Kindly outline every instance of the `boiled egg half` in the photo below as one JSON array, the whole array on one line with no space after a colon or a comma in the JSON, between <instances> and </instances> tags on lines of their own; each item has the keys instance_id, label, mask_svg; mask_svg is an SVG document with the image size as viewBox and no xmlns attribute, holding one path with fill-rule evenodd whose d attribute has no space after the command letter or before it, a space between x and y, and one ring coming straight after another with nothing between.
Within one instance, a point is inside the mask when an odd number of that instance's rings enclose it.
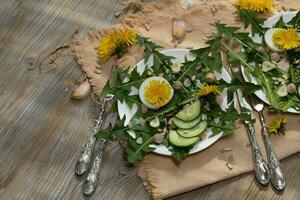
<instances>
[{"instance_id":1,"label":"boiled egg half","mask_svg":"<svg viewBox=\"0 0 300 200\"><path fill-rule=\"evenodd\" d=\"M292 28L285 29L281 28L272 28L267 30L264 37L265 39L266 45L273 51L278 52L282 52L282 51L291 49L296 48L300 46L300 33L296 30Z\"/></svg>"},{"instance_id":2,"label":"boiled egg half","mask_svg":"<svg viewBox=\"0 0 300 200\"><path fill-rule=\"evenodd\" d=\"M146 106L151 109L158 109L163 106L167 104L172 99L174 92L172 87L168 81L162 77L156 76L152 76L143 81L139 89L139 96L142 103Z\"/></svg>"},{"instance_id":3,"label":"boiled egg half","mask_svg":"<svg viewBox=\"0 0 300 200\"><path fill-rule=\"evenodd\" d=\"M275 44L273 40L273 36L275 32L281 29L282 28L271 28L267 30L264 36L265 42L269 49L273 50L272 51L278 52L282 52L285 50L281 48Z\"/></svg>"}]
</instances>

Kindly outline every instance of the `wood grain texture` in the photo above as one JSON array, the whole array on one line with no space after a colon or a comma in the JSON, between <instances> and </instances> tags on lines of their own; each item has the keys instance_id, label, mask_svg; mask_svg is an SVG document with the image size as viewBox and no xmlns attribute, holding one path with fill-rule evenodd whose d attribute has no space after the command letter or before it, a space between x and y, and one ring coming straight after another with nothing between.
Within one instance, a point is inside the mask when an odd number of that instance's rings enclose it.
<instances>
[{"instance_id":1,"label":"wood grain texture","mask_svg":"<svg viewBox=\"0 0 300 200\"><path fill-rule=\"evenodd\" d=\"M138 200L150 198L136 174L136 168L128 167L124 161L122 148L116 143L110 143L106 150L100 184L95 193L90 197L84 197L81 192L83 178L75 176L74 167L76 160L88 137L87 130L92 126L95 107L90 99L80 102L74 101L69 98L72 82L81 78L82 72L77 64L68 54L68 43L74 32L79 31L82 35L90 28L98 28L115 22L114 13L120 10L122 0L92 0L88 1L74 0L22 0L1 0L0 5L0 114L0 200L39 199L134 199ZM300 154L288 158L282 162L286 172L288 185L286 191L282 194L275 193L270 186L265 190L261 190L254 180L252 174L244 175L171 198L176 199L278 199L293 200L299 199L300 193ZM59 46L66 46L63 50L55 51Z\"/></svg>"}]
</instances>

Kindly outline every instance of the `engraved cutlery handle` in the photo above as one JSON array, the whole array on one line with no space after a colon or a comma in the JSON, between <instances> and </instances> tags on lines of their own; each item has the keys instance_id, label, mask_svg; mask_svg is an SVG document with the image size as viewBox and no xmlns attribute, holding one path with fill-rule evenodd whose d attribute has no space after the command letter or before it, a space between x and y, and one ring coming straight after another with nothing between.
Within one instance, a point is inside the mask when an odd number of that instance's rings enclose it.
<instances>
[{"instance_id":1,"label":"engraved cutlery handle","mask_svg":"<svg viewBox=\"0 0 300 200\"><path fill-rule=\"evenodd\" d=\"M97 141L97 145L99 142L99 146L95 152L95 156L93 161L92 166L83 184L83 193L86 195L91 195L94 191L97 186L98 182L98 173L100 169L103 158L105 146L106 146L106 140L102 139L100 139L98 143Z\"/></svg>"},{"instance_id":2,"label":"engraved cutlery handle","mask_svg":"<svg viewBox=\"0 0 300 200\"><path fill-rule=\"evenodd\" d=\"M77 162L75 168L75 172L77 175L81 175L85 173L88 169L91 159L95 144L96 140L97 139L93 136L97 133L98 133L102 125L103 121L103 117L105 110L106 103L113 98L113 95L106 95L104 98L103 104L102 104L100 112L97 119L95 121L93 129L90 130L90 137L82 152L80 154Z\"/></svg>"},{"instance_id":3,"label":"engraved cutlery handle","mask_svg":"<svg viewBox=\"0 0 300 200\"><path fill-rule=\"evenodd\" d=\"M264 160L258 145L256 138L255 131L254 127L252 123L248 123L246 122L245 124L247 128L247 131L251 145L252 156L254 169L256 178L257 178L258 182L264 185L268 184L270 180L270 175L269 171L268 166L265 160Z\"/></svg>"},{"instance_id":4,"label":"engraved cutlery handle","mask_svg":"<svg viewBox=\"0 0 300 200\"><path fill-rule=\"evenodd\" d=\"M84 149L80 154L77 162L75 168L75 173L78 175L80 175L84 174L87 170L88 169L92 154L96 140L96 138L92 136L95 134L92 134L84 148Z\"/></svg>"},{"instance_id":5,"label":"engraved cutlery handle","mask_svg":"<svg viewBox=\"0 0 300 200\"><path fill-rule=\"evenodd\" d=\"M269 162L269 167L271 178L271 182L274 188L279 191L284 189L286 185L284 172L283 171L281 167L277 157L272 147L272 143L267 129L266 126L264 118L261 112L260 115L262 126L262 133L266 151Z\"/></svg>"}]
</instances>

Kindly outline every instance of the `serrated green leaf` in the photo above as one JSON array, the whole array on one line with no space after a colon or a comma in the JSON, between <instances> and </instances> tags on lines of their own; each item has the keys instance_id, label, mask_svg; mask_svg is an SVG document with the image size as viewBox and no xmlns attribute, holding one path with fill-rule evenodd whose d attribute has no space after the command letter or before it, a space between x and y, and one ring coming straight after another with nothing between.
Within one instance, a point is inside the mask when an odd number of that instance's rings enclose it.
<instances>
[{"instance_id":1,"label":"serrated green leaf","mask_svg":"<svg viewBox=\"0 0 300 200\"><path fill-rule=\"evenodd\" d=\"M273 27L278 28L286 28L287 27L285 22L283 21L283 17L282 15Z\"/></svg>"},{"instance_id":2,"label":"serrated green leaf","mask_svg":"<svg viewBox=\"0 0 300 200\"><path fill-rule=\"evenodd\" d=\"M240 9L239 12L239 16L243 22L244 24L244 28L248 28L250 24L251 26L251 34L253 35L256 33L262 36L264 35L266 28L265 28L262 26L265 20L266 19L259 18L257 13L253 11L242 9Z\"/></svg>"},{"instance_id":3,"label":"serrated green leaf","mask_svg":"<svg viewBox=\"0 0 300 200\"><path fill-rule=\"evenodd\" d=\"M234 33L241 28L237 27L234 27L226 26L226 24L217 23L216 25L218 32L220 35L223 34L224 34L229 37L229 38L233 36L233 32Z\"/></svg>"},{"instance_id":4,"label":"serrated green leaf","mask_svg":"<svg viewBox=\"0 0 300 200\"><path fill-rule=\"evenodd\" d=\"M295 17L292 18L291 21L288 22L288 26L289 25L296 28L298 32L299 30L300 32L300 11L298 11Z\"/></svg>"}]
</instances>

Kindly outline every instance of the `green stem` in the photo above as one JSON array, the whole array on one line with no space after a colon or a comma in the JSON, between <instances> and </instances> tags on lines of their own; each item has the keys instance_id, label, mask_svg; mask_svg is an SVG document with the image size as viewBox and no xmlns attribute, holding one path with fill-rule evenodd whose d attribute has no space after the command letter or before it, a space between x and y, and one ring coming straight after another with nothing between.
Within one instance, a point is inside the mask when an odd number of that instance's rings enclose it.
<instances>
[{"instance_id":1,"label":"green stem","mask_svg":"<svg viewBox=\"0 0 300 200\"><path fill-rule=\"evenodd\" d=\"M252 72L254 71L252 67L241 57L232 50L223 42L221 42L221 45L229 52L236 58L245 66L249 68Z\"/></svg>"},{"instance_id":2,"label":"green stem","mask_svg":"<svg viewBox=\"0 0 300 200\"><path fill-rule=\"evenodd\" d=\"M270 102L270 103L274 109L278 109L280 110L279 102L278 102L276 98L273 94L273 91L269 82L266 76L262 73L260 78L262 82L262 84L265 90L266 94L267 97Z\"/></svg>"},{"instance_id":3,"label":"green stem","mask_svg":"<svg viewBox=\"0 0 300 200\"><path fill-rule=\"evenodd\" d=\"M261 34L264 34L264 32L261 28L248 14L249 13L245 13L245 15L251 22L252 26L255 25L258 29Z\"/></svg>"},{"instance_id":4,"label":"green stem","mask_svg":"<svg viewBox=\"0 0 300 200\"><path fill-rule=\"evenodd\" d=\"M179 106L184 105L190 102L195 98L193 97L188 99L184 101L183 101L177 105L175 105L167 109L160 112L145 119L145 121L149 121L154 118L163 114L170 112L174 110Z\"/></svg>"},{"instance_id":5,"label":"green stem","mask_svg":"<svg viewBox=\"0 0 300 200\"><path fill-rule=\"evenodd\" d=\"M126 83L125 83L119 86L116 86L116 88L123 88L127 86L134 85L134 84L142 82L148 78L149 77L145 78L135 81Z\"/></svg>"},{"instance_id":6,"label":"green stem","mask_svg":"<svg viewBox=\"0 0 300 200\"><path fill-rule=\"evenodd\" d=\"M291 99L284 105L286 106L282 107L282 110L285 111L289 109L294 103L294 101L295 100Z\"/></svg>"},{"instance_id":7,"label":"green stem","mask_svg":"<svg viewBox=\"0 0 300 200\"><path fill-rule=\"evenodd\" d=\"M161 115L172 111L176 109L177 107L188 103L194 99L194 97L188 99L184 101L183 101L177 105L171 107L156 114L149 117L144 120L146 122L151 120L156 117ZM113 131L112 132L111 134L127 130L135 126L139 125L139 123L135 123L137 124L134 124L130 126L125 127L121 129Z\"/></svg>"},{"instance_id":8,"label":"green stem","mask_svg":"<svg viewBox=\"0 0 300 200\"><path fill-rule=\"evenodd\" d=\"M157 55L159 53L161 53L151 48L147 43L147 41L145 41L144 45L146 49L148 49L151 53L153 56L153 62L156 57L157 61L158 59L160 63L164 68L166 70L168 70L167 66L164 62L163 63Z\"/></svg>"},{"instance_id":9,"label":"green stem","mask_svg":"<svg viewBox=\"0 0 300 200\"><path fill-rule=\"evenodd\" d=\"M291 80L292 83L295 83L296 81L295 73L293 65L292 64L289 68L290 71L288 72L290 72Z\"/></svg>"},{"instance_id":10,"label":"green stem","mask_svg":"<svg viewBox=\"0 0 300 200\"><path fill-rule=\"evenodd\" d=\"M139 152L147 145L149 145L150 141L153 139L154 135L151 136L137 149L134 154L134 158L136 156L138 152Z\"/></svg>"},{"instance_id":11,"label":"green stem","mask_svg":"<svg viewBox=\"0 0 300 200\"><path fill-rule=\"evenodd\" d=\"M217 125L217 124L213 122L214 123L208 122L208 125L209 127L213 127L223 129L228 129L228 130L232 128L225 127L227 126Z\"/></svg>"},{"instance_id":12,"label":"green stem","mask_svg":"<svg viewBox=\"0 0 300 200\"><path fill-rule=\"evenodd\" d=\"M239 39L235 37L232 37L232 38L244 46L250 50L252 50L254 49L250 47ZM257 54L256 55L260 57L266 61L270 62L269 61L269 60L260 54L255 53Z\"/></svg>"},{"instance_id":13,"label":"green stem","mask_svg":"<svg viewBox=\"0 0 300 200\"><path fill-rule=\"evenodd\" d=\"M189 67L185 70L177 80L177 81L181 81L189 70L194 66L192 62Z\"/></svg>"}]
</instances>

